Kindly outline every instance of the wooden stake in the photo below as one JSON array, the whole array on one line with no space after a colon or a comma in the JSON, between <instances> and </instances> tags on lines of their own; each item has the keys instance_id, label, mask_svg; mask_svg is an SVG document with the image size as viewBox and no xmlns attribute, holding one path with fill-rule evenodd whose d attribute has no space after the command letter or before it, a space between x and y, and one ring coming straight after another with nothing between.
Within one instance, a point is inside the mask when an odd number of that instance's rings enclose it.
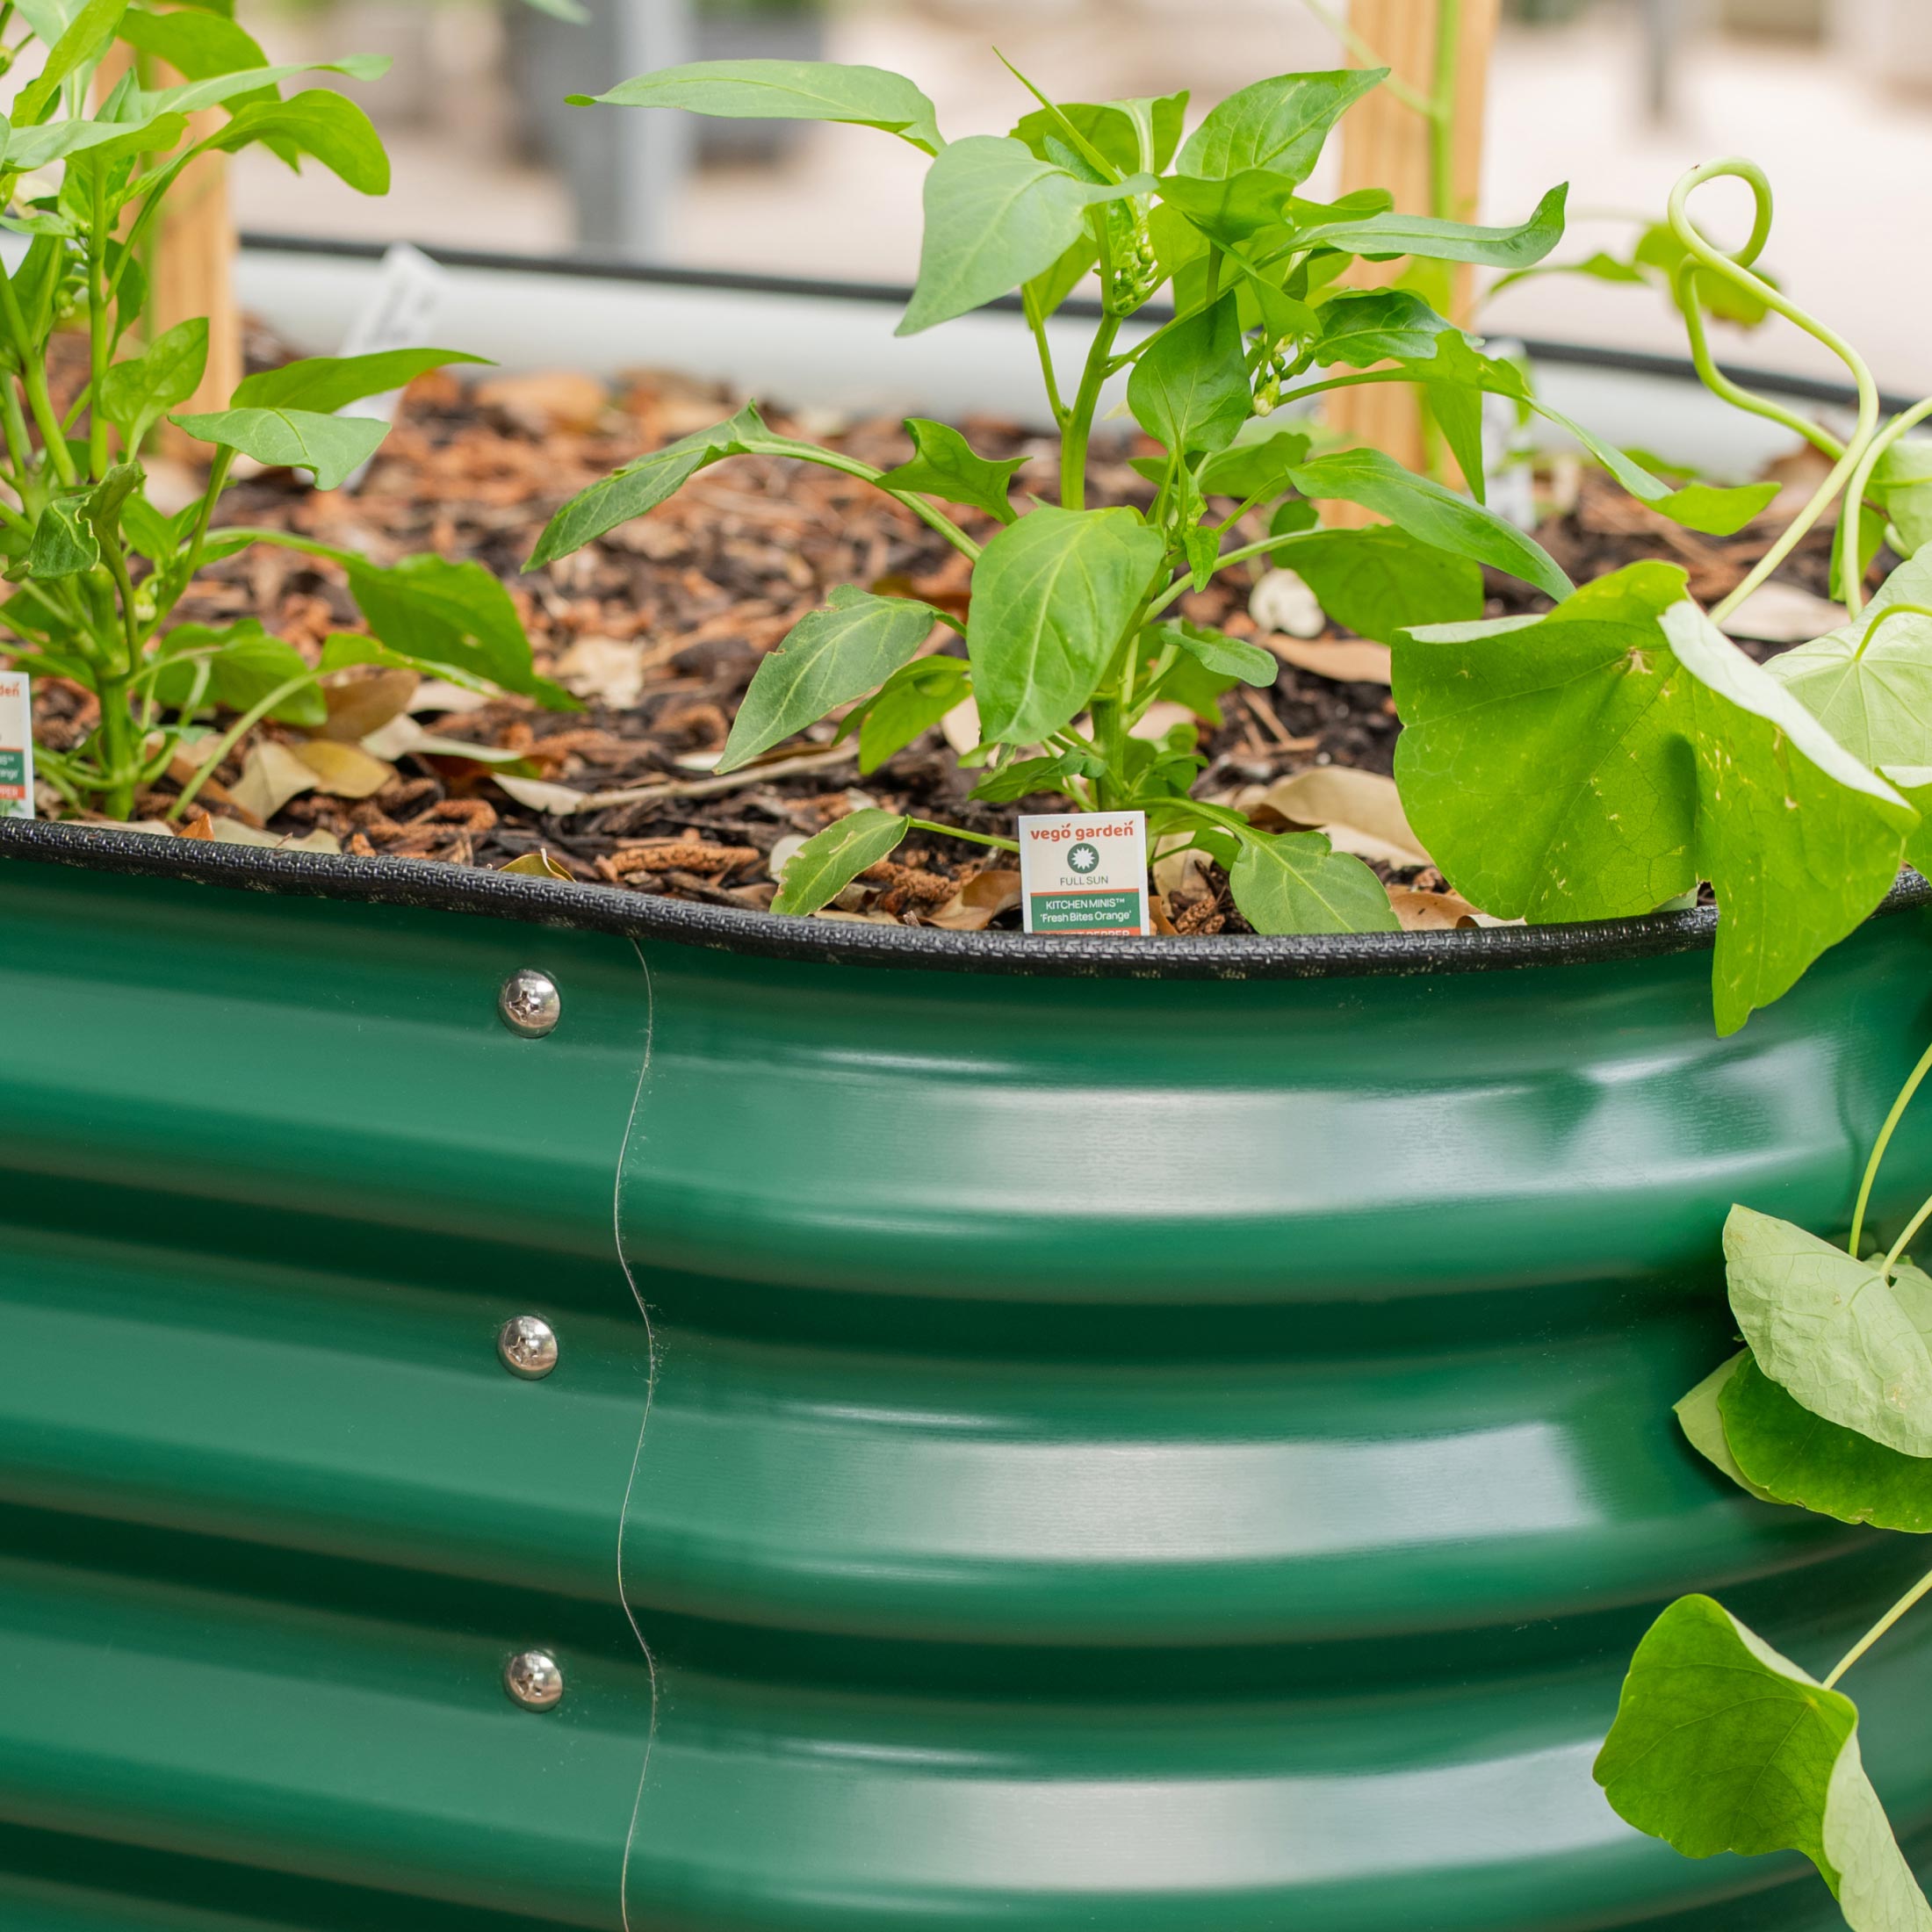
<instances>
[{"instance_id":1,"label":"wooden stake","mask_svg":"<svg viewBox=\"0 0 1932 1932\"><path fill-rule=\"evenodd\" d=\"M1373 91L1351 111L1343 126L1342 191L1374 187L1388 189L1402 213L1436 213L1435 131L1430 119L1383 88ZM1475 208L1480 187L1488 76L1501 0L1461 0L1457 38L1450 177L1453 218L1467 220ZM1416 94L1429 98L1436 84L1438 0L1351 0L1348 11L1352 33ZM1335 392L1326 400L1326 422L1350 441L1373 445L1415 470L1424 467L1427 454L1418 397L1411 386L1385 385ZM1467 320L1473 273L1466 265L1454 270L1450 314L1459 323ZM1349 279L1366 286L1395 280L1406 264L1358 263ZM1356 525L1373 520L1354 505L1329 506L1329 521Z\"/></svg>"}]
</instances>

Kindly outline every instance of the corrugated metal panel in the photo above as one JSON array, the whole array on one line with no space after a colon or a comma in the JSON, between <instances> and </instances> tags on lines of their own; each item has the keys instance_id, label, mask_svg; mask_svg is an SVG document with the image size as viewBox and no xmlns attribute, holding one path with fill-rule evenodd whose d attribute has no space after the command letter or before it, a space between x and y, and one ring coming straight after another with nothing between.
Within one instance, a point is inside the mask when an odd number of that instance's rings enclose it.
<instances>
[{"instance_id":1,"label":"corrugated metal panel","mask_svg":"<svg viewBox=\"0 0 1932 1932\"><path fill-rule=\"evenodd\" d=\"M1816 1881L1774 1863L1689 1864L1617 1824L1587 1776L1633 1633L1678 1589L1712 1586L1806 1662L1890 1597L1912 1549L1728 1495L1672 1438L1665 1409L1723 1345L1713 1234L1733 1197L1828 1226L1924 1026L1922 911L1881 920L1733 1042L1712 1038L1702 955L1445 979L1176 984L1000 978L762 961L429 911L251 897L10 862L0 865L0 1287L13 1373L0 1383L0 1926L26 1932L221 1932L620 1927L637 1932L1540 1932L1668 1921L1793 1931L1834 1922ZM1926 1640L1907 1632L1862 1669L1868 1763L1898 1819L1932 1824ZM531 963L564 988L565 1024L532 1043L498 1025L497 984ZM534 1310L559 1330L556 1374L519 1383L494 1358L498 1323ZM500 1687L507 1654L553 1647L569 1687L556 1712L518 1711ZM1921 1186L1932 1123L1910 1122L1887 1173L1899 1198Z\"/></svg>"}]
</instances>

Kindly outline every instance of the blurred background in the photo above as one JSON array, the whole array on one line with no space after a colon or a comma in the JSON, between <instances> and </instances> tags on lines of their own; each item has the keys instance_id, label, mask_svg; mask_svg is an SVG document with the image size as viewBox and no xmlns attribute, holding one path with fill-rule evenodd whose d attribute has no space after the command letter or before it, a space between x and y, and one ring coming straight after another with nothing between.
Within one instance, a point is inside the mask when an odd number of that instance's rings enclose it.
<instances>
[{"instance_id":1,"label":"blurred background","mask_svg":"<svg viewBox=\"0 0 1932 1932\"><path fill-rule=\"evenodd\" d=\"M1005 132L1029 104L990 51L994 45L1061 98L1099 99L1192 90L1192 119L1236 87L1270 73L1348 64L1331 29L1303 0L588 0L587 19L566 22L518 0L239 0L238 16L278 60L377 51L394 59L387 79L350 88L381 126L396 166L389 198L364 201L318 169L294 179L261 148L240 155L234 182L239 224L251 234L393 240L539 257L566 256L846 281L909 283L917 260L923 156L870 130L567 107L562 97L681 60L758 55L869 62L905 71L934 97L947 133ZM1510 0L1493 72L1481 220L1519 220L1550 184L1571 182L1572 233L1561 260L1628 246L1685 167L1727 153L1757 157L1778 193L1778 221L1765 263L1800 302L1849 324L1885 386L1918 394L1932 386L1932 0ZM1683 347L1674 314L1654 291L1557 276L1508 289L1481 316L1489 330L1673 352ZM1775 323L1741 352L1744 361L1830 375L1837 367L1816 343ZM1709 226L1746 225L1744 197L1722 183L1708 191Z\"/></svg>"}]
</instances>

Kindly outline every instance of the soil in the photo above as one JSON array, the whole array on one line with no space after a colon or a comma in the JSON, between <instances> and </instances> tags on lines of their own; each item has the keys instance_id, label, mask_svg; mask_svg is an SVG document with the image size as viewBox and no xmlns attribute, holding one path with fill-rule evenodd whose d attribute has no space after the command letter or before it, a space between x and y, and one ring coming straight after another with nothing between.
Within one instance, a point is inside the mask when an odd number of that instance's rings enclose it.
<instances>
[{"instance_id":1,"label":"soil","mask_svg":"<svg viewBox=\"0 0 1932 1932\"><path fill-rule=\"evenodd\" d=\"M357 799L305 789L266 818L268 834L338 840L343 850L498 868L520 860L609 886L761 910L774 896L772 850L866 803L1009 836L1014 810L1065 811L1057 797L999 808L972 804L951 748L935 731L866 777L826 723L753 768L720 778L710 771L759 658L840 583L899 590L962 610L969 581L962 559L902 508L861 483L807 464L743 458L702 473L670 502L539 573L520 571L550 513L575 490L652 448L730 413L738 399L670 374L645 372L610 388L576 374L498 378L470 386L434 375L411 387L393 432L358 489L318 494L285 472L257 475L231 490L220 522L281 527L391 563L419 550L481 561L511 587L543 670L580 693L582 712L552 713L516 697L478 703L445 686L417 694L415 722L436 737L517 753L515 765L494 767L450 752L399 753L381 789ZM1203 731L1202 796L1224 796L1323 764L1388 774L1400 724L1385 681L1342 681L1286 661L1272 688L1229 693L1220 726ZM1759 559L1786 507L1730 541L1697 536L1649 513L1593 470L1562 463L1538 482L1552 503L1537 537L1577 581L1652 556L1683 564L1700 600L1718 599ZM334 564L259 544L207 571L179 616L218 624L251 614L306 653L360 620ZM992 878L961 899L967 881L1012 861L962 841L930 839L906 847L844 895L833 917L1015 926L1017 895ZM912 453L897 420L846 422L768 409L773 426L889 466ZM1216 870L1176 881L1157 919L1183 932L1246 931ZM1053 446L1009 422L969 418L959 425L984 455L1027 457L1016 485L1053 494ZM231 802L254 739L218 770L189 821L194 836L261 837L254 814ZM1183 615L1242 637L1261 635L1247 608L1258 566L1238 567L1180 604ZM40 730L56 748L76 743L92 723L93 698L51 679L37 690ZM495 772L593 792L640 795L562 817L509 797ZM1119 443L1093 465L1091 502L1143 501L1149 493ZM1827 588L1829 531L1817 531L1780 574L1820 596ZM1546 600L1499 576L1489 582L1489 615L1537 609ZM167 782L137 802L136 819L161 820L178 794ZM1377 864L1390 883L1439 890L1439 875ZM983 540L996 526L969 510L958 521Z\"/></svg>"}]
</instances>

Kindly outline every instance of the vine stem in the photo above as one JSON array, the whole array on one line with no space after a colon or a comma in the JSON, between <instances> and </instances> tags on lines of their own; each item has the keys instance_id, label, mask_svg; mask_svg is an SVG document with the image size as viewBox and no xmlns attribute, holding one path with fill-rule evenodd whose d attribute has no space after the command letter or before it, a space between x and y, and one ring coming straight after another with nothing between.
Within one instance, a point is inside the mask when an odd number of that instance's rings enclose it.
<instances>
[{"instance_id":1,"label":"vine stem","mask_svg":"<svg viewBox=\"0 0 1932 1932\"><path fill-rule=\"evenodd\" d=\"M1890 1629L1932 1590L1932 1572L1928 1572L1899 1599L1838 1662L1823 1682L1823 1688L1834 1689L1840 1680Z\"/></svg>"},{"instance_id":2,"label":"vine stem","mask_svg":"<svg viewBox=\"0 0 1932 1932\"><path fill-rule=\"evenodd\" d=\"M1877 384L1868 365L1847 341L1750 270L1770 232L1773 202L1769 179L1755 162L1734 156L1690 169L1675 185L1669 199L1668 219L1672 233L1698 264L1742 290L1818 341L1843 363L1856 382L1858 397L1857 425L1844 452L1811 499L1756 566L1710 614L1719 624L1771 576L1837 497L1858 469L1877 429L1879 408ZM1688 201L1698 188L1718 177L1744 181L1754 196L1754 223L1748 241L1735 256L1719 249L1707 240L1689 215Z\"/></svg>"},{"instance_id":3,"label":"vine stem","mask_svg":"<svg viewBox=\"0 0 1932 1932\"><path fill-rule=\"evenodd\" d=\"M1932 415L1932 398L1927 398L1894 418L1865 450L1849 486L1846 509L1839 535L1841 581L1849 614L1856 617L1864 605L1863 573L1859 566L1863 546L1859 532L1864 496L1881 459L1908 431Z\"/></svg>"},{"instance_id":4,"label":"vine stem","mask_svg":"<svg viewBox=\"0 0 1932 1932\"><path fill-rule=\"evenodd\" d=\"M1904 1229L1885 1256L1880 1269L1881 1278L1888 1280L1907 1244L1932 1214L1932 1197L1928 1197Z\"/></svg>"},{"instance_id":5,"label":"vine stem","mask_svg":"<svg viewBox=\"0 0 1932 1932\"><path fill-rule=\"evenodd\" d=\"M1878 1133L1864 1170L1848 1244L1848 1252L1856 1258L1869 1200L1884 1154L1910 1100L1932 1069L1932 1047L1928 1047L1900 1091Z\"/></svg>"}]
</instances>

